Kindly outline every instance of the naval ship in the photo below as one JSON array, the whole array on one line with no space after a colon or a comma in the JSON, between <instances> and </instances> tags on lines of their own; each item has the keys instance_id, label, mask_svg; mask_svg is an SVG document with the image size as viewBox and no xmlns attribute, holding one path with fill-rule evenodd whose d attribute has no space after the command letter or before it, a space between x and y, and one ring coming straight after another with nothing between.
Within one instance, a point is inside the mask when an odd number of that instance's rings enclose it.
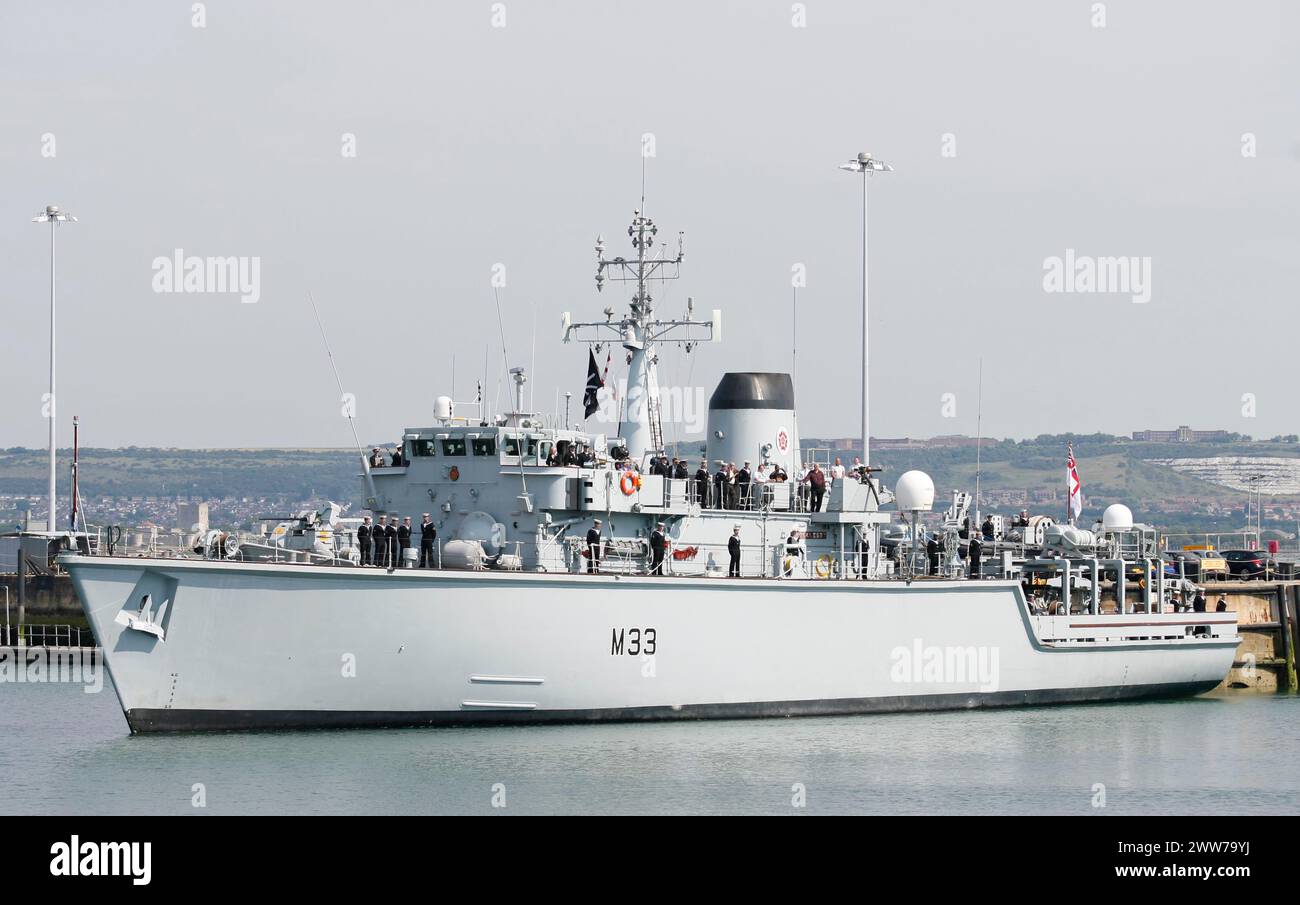
<instances>
[{"instance_id":1,"label":"naval ship","mask_svg":"<svg viewBox=\"0 0 1300 905\"><path fill-rule=\"evenodd\" d=\"M271 541L241 547L234 536L198 546L193 558L149 558L103 550L62 555L103 653L132 732L797 716L1051 704L1198 694L1216 687L1230 669L1239 640L1235 613L1167 613L1156 535L1117 505L1092 532L1039 517L991 544L978 571L959 556L970 494L957 492L940 528L946 552L937 570L926 558L920 516L934 506L934 484L921 472L906 472L890 487L868 466L834 480L819 506L796 477L820 453L800 448L792 378L784 373L727 373L712 392L703 459L779 467L792 479L756 485L738 499L718 498L708 484L666 473L657 351L671 342L688 352L722 339L722 314L660 318L650 289L678 276L684 253L656 243L657 225L639 209L628 229L633 254L609 258L598 239L596 282L627 282L634 290L626 312L583 323L564 314L562 338L627 362L627 387L608 426L574 427L525 409L525 371L514 369L513 411L496 415L438 396L430 419L403 431L401 465L373 469L361 450L359 479L367 508L376 515L432 515L439 537L434 568L413 568L400 556L384 567L361 564L349 530L325 531L338 509L302 519L304 551ZM740 544L740 577L729 577L733 535Z\"/></svg>"}]
</instances>

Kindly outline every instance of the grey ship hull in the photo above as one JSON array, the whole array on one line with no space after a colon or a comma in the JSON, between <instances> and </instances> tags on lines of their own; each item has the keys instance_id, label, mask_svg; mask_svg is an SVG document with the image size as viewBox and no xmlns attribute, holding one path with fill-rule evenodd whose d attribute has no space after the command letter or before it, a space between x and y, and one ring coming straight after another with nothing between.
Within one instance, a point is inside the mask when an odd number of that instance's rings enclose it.
<instances>
[{"instance_id":1,"label":"grey ship hull","mask_svg":"<svg viewBox=\"0 0 1300 905\"><path fill-rule=\"evenodd\" d=\"M445 571L387 573L372 569L68 556L65 560L105 655L126 718L133 732L724 718L846 714L1102 701L1195 694L1216 687L1230 668L1236 647L1235 614L1205 614L1211 636L1191 636L1186 615L1041 617L1029 614L1017 583L996 581L875 582L633 577ZM127 626L145 594L150 595L149 632ZM947 652L948 669L921 669L930 651Z\"/></svg>"}]
</instances>

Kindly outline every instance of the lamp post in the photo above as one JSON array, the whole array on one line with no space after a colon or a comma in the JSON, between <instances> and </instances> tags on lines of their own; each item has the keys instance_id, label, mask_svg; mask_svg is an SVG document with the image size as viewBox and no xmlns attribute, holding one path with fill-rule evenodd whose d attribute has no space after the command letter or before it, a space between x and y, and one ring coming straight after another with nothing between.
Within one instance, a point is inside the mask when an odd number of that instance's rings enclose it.
<instances>
[{"instance_id":1,"label":"lamp post","mask_svg":"<svg viewBox=\"0 0 1300 905\"><path fill-rule=\"evenodd\" d=\"M46 530L52 532L56 530L56 318L56 283L55 279L56 251L56 229L60 222L76 222L76 218L55 205L48 205L43 212L32 219L35 223L50 223L50 354L48 408L49 431L48 518Z\"/></svg>"},{"instance_id":2,"label":"lamp post","mask_svg":"<svg viewBox=\"0 0 1300 905\"><path fill-rule=\"evenodd\" d=\"M840 165L840 169L862 175L862 379L861 396L862 409L861 424L863 465L870 465L869 444L869 395L868 362L868 241L867 192L868 178L878 172L893 172L892 166L873 158L869 152L861 152L854 158Z\"/></svg>"}]
</instances>

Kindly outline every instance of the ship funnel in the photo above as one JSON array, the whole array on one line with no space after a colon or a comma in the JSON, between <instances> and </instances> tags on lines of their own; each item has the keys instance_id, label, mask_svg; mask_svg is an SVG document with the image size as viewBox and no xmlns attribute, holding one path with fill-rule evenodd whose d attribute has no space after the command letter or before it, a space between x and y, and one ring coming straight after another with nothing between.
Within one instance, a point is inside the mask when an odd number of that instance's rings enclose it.
<instances>
[{"instance_id":1,"label":"ship funnel","mask_svg":"<svg viewBox=\"0 0 1300 905\"><path fill-rule=\"evenodd\" d=\"M764 461L778 463L792 475L798 464L798 441L795 429L794 392L791 375L783 373L731 372L724 375L710 399L708 418L707 455L711 463L718 460L740 464L748 460L754 467Z\"/></svg>"}]
</instances>

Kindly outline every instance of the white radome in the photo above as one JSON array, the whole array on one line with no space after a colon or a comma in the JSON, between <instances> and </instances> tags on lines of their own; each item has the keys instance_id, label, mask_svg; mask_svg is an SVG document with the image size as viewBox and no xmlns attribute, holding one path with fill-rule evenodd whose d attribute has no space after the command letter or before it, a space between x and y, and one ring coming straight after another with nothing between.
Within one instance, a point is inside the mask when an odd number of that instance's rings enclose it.
<instances>
[{"instance_id":1,"label":"white radome","mask_svg":"<svg viewBox=\"0 0 1300 905\"><path fill-rule=\"evenodd\" d=\"M446 420L451 418L453 411L453 400L448 396L443 395L436 398L434 405L435 413L434 411L435 418Z\"/></svg>"},{"instance_id":2,"label":"white radome","mask_svg":"<svg viewBox=\"0 0 1300 905\"><path fill-rule=\"evenodd\" d=\"M1133 526L1133 516L1131 510L1123 504L1116 503L1107 507L1102 516L1102 525L1105 530L1112 531L1130 530Z\"/></svg>"},{"instance_id":3,"label":"white radome","mask_svg":"<svg viewBox=\"0 0 1300 905\"><path fill-rule=\"evenodd\" d=\"M935 495L934 483L928 474L918 470L911 470L901 475L896 484L894 492L898 508L905 511L928 511L932 509Z\"/></svg>"}]
</instances>

